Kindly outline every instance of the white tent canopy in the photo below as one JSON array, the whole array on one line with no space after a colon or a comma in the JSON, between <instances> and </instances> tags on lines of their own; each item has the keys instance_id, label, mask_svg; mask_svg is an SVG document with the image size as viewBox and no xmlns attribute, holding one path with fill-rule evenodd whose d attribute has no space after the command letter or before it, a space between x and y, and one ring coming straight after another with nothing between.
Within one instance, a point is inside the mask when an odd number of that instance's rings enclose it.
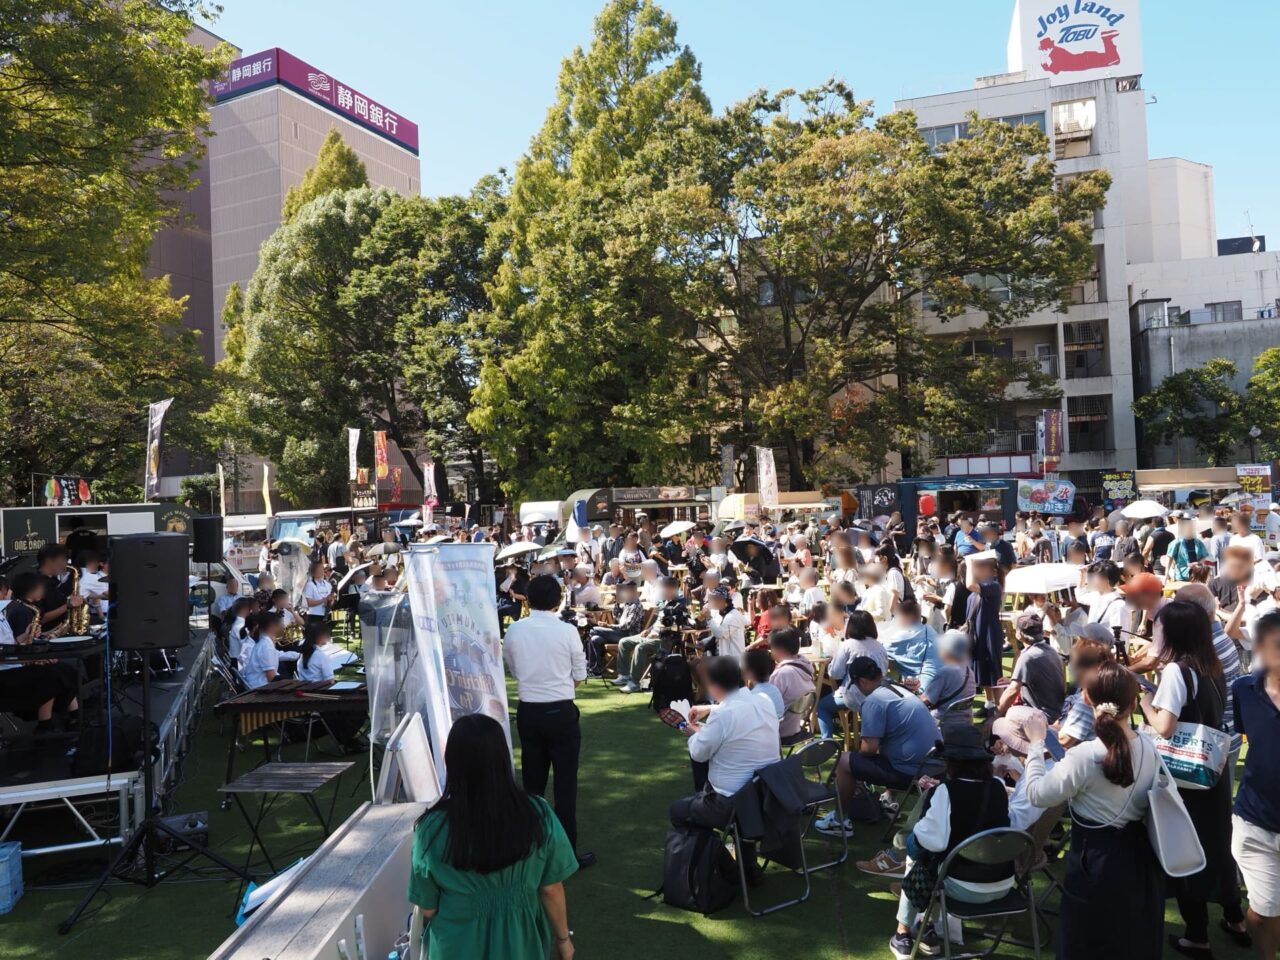
<instances>
[{"instance_id":1,"label":"white tent canopy","mask_svg":"<svg viewBox=\"0 0 1280 960\"><path fill-rule=\"evenodd\" d=\"M554 500L552 501L532 501L521 504L519 508L519 522L522 524L551 522L559 517L561 501Z\"/></svg>"}]
</instances>

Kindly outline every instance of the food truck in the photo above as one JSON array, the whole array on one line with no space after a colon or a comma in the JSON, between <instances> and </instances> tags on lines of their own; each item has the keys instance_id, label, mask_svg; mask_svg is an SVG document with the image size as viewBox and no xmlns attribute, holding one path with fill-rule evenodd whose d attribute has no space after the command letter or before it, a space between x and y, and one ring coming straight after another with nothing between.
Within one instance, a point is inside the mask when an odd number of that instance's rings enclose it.
<instances>
[{"instance_id":1,"label":"food truck","mask_svg":"<svg viewBox=\"0 0 1280 960\"><path fill-rule=\"evenodd\" d=\"M68 506L16 507L0 509L0 540L5 558L10 561L9 575L35 567L35 555L46 545L60 543L67 545L74 555L84 548L106 553L109 536L140 533L171 532L190 534L193 514L187 507L176 503L137 503L133 504L99 504Z\"/></svg>"},{"instance_id":2,"label":"food truck","mask_svg":"<svg viewBox=\"0 0 1280 960\"><path fill-rule=\"evenodd\" d=\"M1035 512L1060 519L1071 515L1088 516L1088 504L1077 495L1075 485L1069 481L1032 476L1005 477L926 478L903 479L897 482L897 503L880 504L901 512L907 530L914 532L919 517L936 517L945 525L946 519L956 513L964 514L978 522L997 522L1006 530L1012 530L1017 512Z\"/></svg>"}]
</instances>

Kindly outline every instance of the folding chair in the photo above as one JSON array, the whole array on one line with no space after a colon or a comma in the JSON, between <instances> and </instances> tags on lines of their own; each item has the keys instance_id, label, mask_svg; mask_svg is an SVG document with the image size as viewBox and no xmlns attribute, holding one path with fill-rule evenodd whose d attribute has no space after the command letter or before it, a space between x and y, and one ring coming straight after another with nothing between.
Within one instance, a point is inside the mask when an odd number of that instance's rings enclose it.
<instances>
[{"instance_id":1,"label":"folding chair","mask_svg":"<svg viewBox=\"0 0 1280 960\"><path fill-rule=\"evenodd\" d=\"M841 798L834 782L834 763L829 774L822 775L822 766L829 761L838 760L841 753L841 741L831 738L823 738L809 741L794 752L795 759L799 762L805 777L807 819L802 836L807 835L821 806L834 802L838 820L844 821ZM838 858L808 868L809 872L815 872L844 863L849 855L848 834L842 831L842 849ZM810 779L808 774L812 770L814 778Z\"/></svg>"},{"instance_id":2,"label":"folding chair","mask_svg":"<svg viewBox=\"0 0 1280 960\"><path fill-rule=\"evenodd\" d=\"M795 733L782 738L781 746L786 749L787 757L799 745L813 739L815 735L811 720L816 702L816 692L808 692L795 701L786 708L786 715L799 715L804 718L801 728Z\"/></svg>"},{"instance_id":3,"label":"folding chair","mask_svg":"<svg viewBox=\"0 0 1280 960\"><path fill-rule=\"evenodd\" d=\"M949 960L966 960L993 955L1004 939L1010 917L1026 913L1031 915L1032 950L1036 960L1040 959L1039 926L1035 898L1028 872L1018 868L1020 860L1034 854L1034 841L1028 833L1010 828L996 828L973 835L956 846L939 867L938 878L920 922L920 930L928 929L937 911L943 918L954 917L962 922L1000 918L1000 925L994 936L985 929L977 936L993 941L985 951L952 954L950 936L942 936L943 956ZM1009 864L1014 869L1014 887L1000 899L985 903L971 903L948 897L944 883L956 859L989 866ZM922 938L916 937L910 957L914 960L919 954Z\"/></svg>"},{"instance_id":4,"label":"folding chair","mask_svg":"<svg viewBox=\"0 0 1280 960\"><path fill-rule=\"evenodd\" d=\"M804 889L800 896L783 900L766 907L758 909L752 907L750 901L750 885L747 880L745 860L741 853L744 840L758 842L761 837L747 837L743 833L736 813L720 832L723 839L732 839L738 871L744 906L753 917L760 918L777 911L804 902L811 895L810 871L807 865L802 834L798 845L801 864L800 868L790 872L797 873L804 879ZM752 789L760 779L758 773L742 790Z\"/></svg>"}]
</instances>

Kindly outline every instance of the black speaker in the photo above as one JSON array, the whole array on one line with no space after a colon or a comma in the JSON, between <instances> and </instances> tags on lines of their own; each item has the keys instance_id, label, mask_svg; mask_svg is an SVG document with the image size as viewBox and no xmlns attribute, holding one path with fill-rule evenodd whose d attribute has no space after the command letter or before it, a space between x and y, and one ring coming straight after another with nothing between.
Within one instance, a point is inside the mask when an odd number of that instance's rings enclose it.
<instances>
[{"instance_id":1,"label":"black speaker","mask_svg":"<svg viewBox=\"0 0 1280 960\"><path fill-rule=\"evenodd\" d=\"M223 517L219 515L193 516L192 558L196 563L218 564L223 558Z\"/></svg>"},{"instance_id":2,"label":"black speaker","mask_svg":"<svg viewBox=\"0 0 1280 960\"><path fill-rule=\"evenodd\" d=\"M186 646L189 641L188 601L189 591L189 539L184 533L154 533L110 536L109 618L110 638L113 648L123 650L148 650Z\"/></svg>"}]
</instances>

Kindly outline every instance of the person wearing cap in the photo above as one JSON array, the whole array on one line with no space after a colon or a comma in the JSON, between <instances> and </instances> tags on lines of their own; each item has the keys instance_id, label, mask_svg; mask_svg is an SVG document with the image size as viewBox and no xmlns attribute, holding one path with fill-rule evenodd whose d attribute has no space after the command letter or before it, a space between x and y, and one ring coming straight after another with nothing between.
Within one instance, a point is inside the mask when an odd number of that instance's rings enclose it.
<instances>
[{"instance_id":1,"label":"person wearing cap","mask_svg":"<svg viewBox=\"0 0 1280 960\"><path fill-rule=\"evenodd\" d=\"M1005 688L998 705L998 711L1002 716L1018 703L1039 709L1050 723L1056 722L1061 715L1066 693L1062 659L1058 651L1049 645L1041 619L1033 614L1024 613L1017 618L1016 627L1024 646L1015 663L1009 684Z\"/></svg>"},{"instance_id":2,"label":"person wearing cap","mask_svg":"<svg viewBox=\"0 0 1280 960\"><path fill-rule=\"evenodd\" d=\"M899 902L896 931L889 943L891 953L900 960L912 956L915 936L921 937L920 954L937 956L944 950L936 928L912 932L918 913L927 909L936 880L937 865L965 840L984 831L1010 827L1009 798L1003 782L995 777L992 767L993 754L983 745L981 732L971 726L943 744L938 754L947 766L942 780L922 797L919 817L907 838L907 872ZM985 864L959 857L950 863L944 883L947 899L970 904L990 903L1007 895L1014 885L1014 864Z\"/></svg>"},{"instance_id":3,"label":"person wearing cap","mask_svg":"<svg viewBox=\"0 0 1280 960\"><path fill-rule=\"evenodd\" d=\"M600 594L597 586L592 579L593 569L589 564L581 563L573 567L570 583L568 605L570 609L580 607L600 607Z\"/></svg>"},{"instance_id":4,"label":"person wearing cap","mask_svg":"<svg viewBox=\"0 0 1280 960\"><path fill-rule=\"evenodd\" d=\"M863 697L861 712L861 735L857 752L844 753L836 764L836 780L844 811L852 810L859 797L865 796L864 783L901 791L909 788L923 761L940 738L938 725L924 702L909 690L886 680L883 671L872 658L859 656L851 663L849 675ZM837 835L853 833L849 816L842 825L833 811L813 824L820 832Z\"/></svg>"}]
</instances>

